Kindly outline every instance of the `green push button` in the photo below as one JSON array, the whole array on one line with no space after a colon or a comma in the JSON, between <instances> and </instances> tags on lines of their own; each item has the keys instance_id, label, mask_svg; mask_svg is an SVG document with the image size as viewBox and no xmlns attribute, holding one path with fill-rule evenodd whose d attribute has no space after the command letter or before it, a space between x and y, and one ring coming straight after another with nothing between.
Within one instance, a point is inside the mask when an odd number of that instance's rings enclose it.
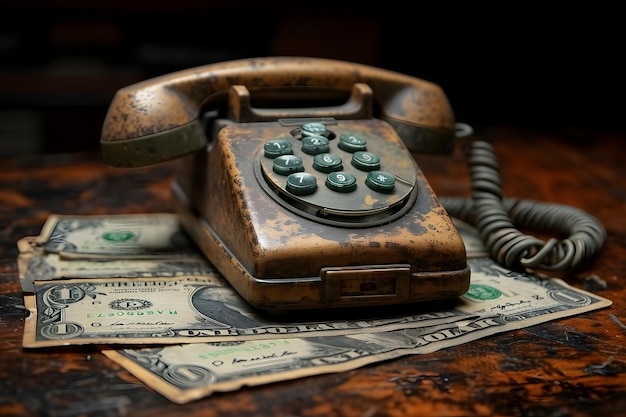
<instances>
[{"instance_id":1,"label":"green push button","mask_svg":"<svg viewBox=\"0 0 626 417\"><path fill-rule=\"evenodd\" d=\"M389 173L381 171L372 171L368 173L366 180L366 185L371 189L383 193L391 193L395 186L395 176Z\"/></svg>"},{"instance_id":2,"label":"green push button","mask_svg":"<svg viewBox=\"0 0 626 417\"><path fill-rule=\"evenodd\" d=\"M293 154L292 144L289 140L285 139L277 139L266 142L264 145L264 156L272 159L277 157L283 155Z\"/></svg>"},{"instance_id":3,"label":"green push button","mask_svg":"<svg viewBox=\"0 0 626 417\"><path fill-rule=\"evenodd\" d=\"M304 171L304 168L302 160L300 157L293 155L281 155L273 160L273 171L278 174L283 175L289 175L296 172L300 172Z\"/></svg>"},{"instance_id":4,"label":"green push button","mask_svg":"<svg viewBox=\"0 0 626 417\"><path fill-rule=\"evenodd\" d=\"M326 126L322 123L314 122L309 122L311 123L306 123L301 126L301 130L302 136L316 135L320 136L325 134L327 130Z\"/></svg>"},{"instance_id":5,"label":"green push button","mask_svg":"<svg viewBox=\"0 0 626 417\"><path fill-rule=\"evenodd\" d=\"M348 172L333 172L328 175L326 181L326 186L330 189L337 192L343 193L347 193L355 190L357 186L356 177Z\"/></svg>"},{"instance_id":6,"label":"green push button","mask_svg":"<svg viewBox=\"0 0 626 417\"><path fill-rule=\"evenodd\" d=\"M326 137L320 136L307 136L302 139L302 151L310 155L315 155L329 151L329 141Z\"/></svg>"},{"instance_id":7,"label":"green push button","mask_svg":"<svg viewBox=\"0 0 626 417\"><path fill-rule=\"evenodd\" d=\"M380 168L380 159L377 155L370 152L359 151L354 153L351 161L353 166L358 169L362 171L371 171L376 170Z\"/></svg>"},{"instance_id":8,"label":"green push button","mask_svg":"<svg viewBox=\"0 0 626 417\"><path fill-rule=\"evenodd\" d=\"M326 153L315 155L313 163L313 168L321 172L328 173L338 171L343 169L342 158L334 154Z\"/></svg>"},{"instance_id":9,"label":"green push button","mask_svg":"<svg viewBox=\"0 0 626 417\"><path fill-rule=\"evenodd\" d=\"M311 174L303 172L299 172L289 175L287 178L286 189L293 194L300 196L307 195L311 194L316 191L317 187L316 181L316 177Z\"/></svg>"},{"instance_id":10,"label":"green push button","mask_svg":"<svg viewBox=\"0 0 626 417\"><path fill-rule=\"evenodd\" d=\"M367 141L364 137L348 134L342 134L339 139L338 147L344 151L352 153L358 151L364 151L367 149L366 145Z\"/></svg>"}]
</instances>

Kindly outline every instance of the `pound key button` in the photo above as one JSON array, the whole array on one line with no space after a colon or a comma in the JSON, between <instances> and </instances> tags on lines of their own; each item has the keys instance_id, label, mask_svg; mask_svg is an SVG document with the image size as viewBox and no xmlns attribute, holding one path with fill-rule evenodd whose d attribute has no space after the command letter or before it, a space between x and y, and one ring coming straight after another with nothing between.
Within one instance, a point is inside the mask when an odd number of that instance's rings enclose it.
<instances>
[{"instance_id":1,"label":"pound key button","mask_svg":"<svg viewBox=\"0 0 626 417\"><path fill-rule=\"evenodd\" d=\"M395 176L389 173L381 171L372 171L368 173L366 180L366 185L371 189L383 193L391 193L395 186Z\"/></svg>"}]
</instances>

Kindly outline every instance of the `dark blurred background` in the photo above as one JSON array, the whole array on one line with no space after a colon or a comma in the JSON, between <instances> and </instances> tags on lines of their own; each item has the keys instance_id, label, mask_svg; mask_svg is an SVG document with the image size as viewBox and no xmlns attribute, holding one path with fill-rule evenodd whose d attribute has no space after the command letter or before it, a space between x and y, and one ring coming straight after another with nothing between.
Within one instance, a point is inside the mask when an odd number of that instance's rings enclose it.
<instances>
[{"instance_id":1,"label":"dark blurred background","mask_svg":"<svg viewBox=\"0 0 626 417\"><path fill-rule=\"evenodd\" d=\"M232 59L272 55L294 55L326 57L378 66L435 82L445 90L459 120L479 129L502 124L566 133L574 140L583 140L587 131L623 132L624 90L622 58L625 38L619 11L581 4L580 8L542 8L523 3L490 8L462 3L383 2L365 7L363 2L249 1L228 2L180 0L164 1L1 1L0 5L0 158L23 154L98 150L101 125L110 101L118 88L144 79L182 69Z\"/></svg>"}]
</instances>

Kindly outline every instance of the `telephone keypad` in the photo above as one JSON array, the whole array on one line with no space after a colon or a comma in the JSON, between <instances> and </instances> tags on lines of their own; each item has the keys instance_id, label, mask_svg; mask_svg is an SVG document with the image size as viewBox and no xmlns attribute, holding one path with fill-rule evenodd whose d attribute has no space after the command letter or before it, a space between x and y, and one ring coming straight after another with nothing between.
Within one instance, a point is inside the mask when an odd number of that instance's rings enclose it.
<instances>
[{"instance_id":1,"label":"telephone keypad","mask_svg":"<svg viewBox=\"0 0 626 417\"><path fill-rule=\"evenodd\" d=\"M272 136L264 142L263 151L257 162L259 169L259 181L266 184L270 195L283 205L322 218L346 219L340 221L361 223L387 216L393 216L399 211L405 210L404 205L416 198L416 165L410 153L397 136L391 141L386 135L396 135L382 129L370 129L360 121L339 122L330 126L315 122L301 124L298 128L288 131L272 130Z\"/></svg>"}]
</instances>

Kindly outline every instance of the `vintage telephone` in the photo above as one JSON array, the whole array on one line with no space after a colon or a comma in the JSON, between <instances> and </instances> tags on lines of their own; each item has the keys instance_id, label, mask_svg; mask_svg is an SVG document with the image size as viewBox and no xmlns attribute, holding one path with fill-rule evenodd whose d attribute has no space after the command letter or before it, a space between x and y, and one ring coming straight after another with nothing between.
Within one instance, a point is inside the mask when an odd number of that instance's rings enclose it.
<instances>
[{"instance_id":1,"label":"vintage telephone","mask_svg":"<svg viewBox=\"0 0 626 417\"><path fill-rule=\"evenodd\" d=\"M118 90L106 116L100 143L104 162L116 167L136 167L179 158L172 186L172 197L184 228L219 271L252 306L267 310L283 310L388 305L456 298L466 292L471 281L464 244L451 219L449 211L481 224L487 240L503 229L499 217L518 205L491 191L498 182L490 176L494 170L489 147L482 143L473 148L475 164L483 174L474 183L487 196L488 210L476 211L477 201L452 200L444 208L414 160L411 151L445 154L452 152L458 128L446 96L436 83L365 65L327 59L298 57L270 57L228 61L171 73ZM513 242L498 240L490 243L496 254L504 253L502 262L526 262L525 268L544 265L547 255L570 250L560 245L515 237ZM583 214L576 213L576 236L583 234L583 252L575 238L575 258L547 262L560 267L589 258L602 244L605 229Z\"/></svg>"}]
</instances>

